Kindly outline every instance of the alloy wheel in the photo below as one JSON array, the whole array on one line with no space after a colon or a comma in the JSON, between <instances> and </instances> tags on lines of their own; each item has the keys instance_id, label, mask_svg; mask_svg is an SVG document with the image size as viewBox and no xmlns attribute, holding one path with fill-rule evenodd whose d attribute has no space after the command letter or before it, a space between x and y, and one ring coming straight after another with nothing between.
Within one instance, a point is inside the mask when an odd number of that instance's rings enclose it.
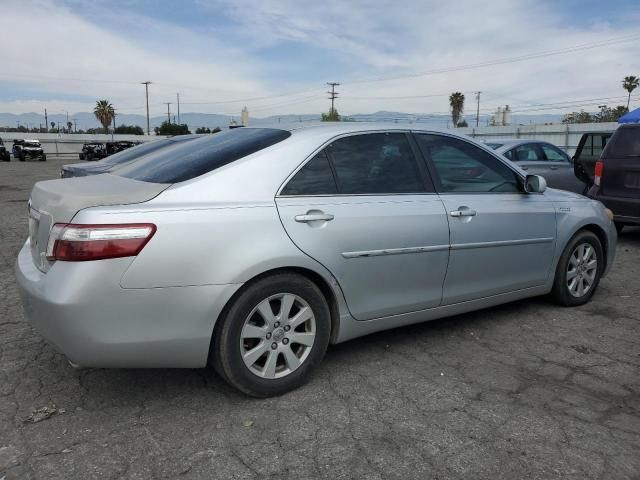
<instances>
[{"instance_id":1,"label":"alloy wheel","mask_svg":"<svg viewBox=\"0 0 640 480\"><path fill-rule=\"evenodd\" d=\"M273 379L285 377L297 369L306 360L314 345L316 334L316 322L312 309L304 299L291 293L279 293L262 300L251 312L244 321L240 337L240 347L242 358L246 367L254 374L264 379Z\"/></svg>"},{"instance_id":2,"label":"alloy wheel","mask_svg":"<svg viewBox=\"0 0 640 480\"><path fill-rule=\"evenodd\" d=\"M579 298L587 294L592 288L595 282L598 266L598 261L596 252L592 245L588 243L581 243L574 248L569 258L566 275L567 288L572 296Z\"/></svg>"}]
</instances>

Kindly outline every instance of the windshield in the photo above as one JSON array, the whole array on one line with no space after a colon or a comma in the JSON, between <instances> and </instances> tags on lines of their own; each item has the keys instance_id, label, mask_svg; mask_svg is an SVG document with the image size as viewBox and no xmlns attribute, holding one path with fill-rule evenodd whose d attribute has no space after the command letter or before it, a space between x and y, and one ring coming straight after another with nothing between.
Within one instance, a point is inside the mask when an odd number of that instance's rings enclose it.
<instances>
[{"instance_id":1,"label":"windshield","mask_svg":"<svg viewBox=\"0 0 640 480\"><path fill-rule=\"evenodd\" d=\"M289 137L291 133L285 130L266 128L239 128L211 135L195 141L177 145L152 153L113 172L114 174L140 181L159 183L176 183L192 179L280 142Z\"/></svg>"},{"instance_id":2,"label":"windshield","mask_svg":"<svg viewBox=\"0 0 640 480\"><path fill-rule=\"evenodd\" d=\"M39 141L25 141L24 144L25 146L34 147L40 147L40 145Z\"/></svg>"}]
</instances>

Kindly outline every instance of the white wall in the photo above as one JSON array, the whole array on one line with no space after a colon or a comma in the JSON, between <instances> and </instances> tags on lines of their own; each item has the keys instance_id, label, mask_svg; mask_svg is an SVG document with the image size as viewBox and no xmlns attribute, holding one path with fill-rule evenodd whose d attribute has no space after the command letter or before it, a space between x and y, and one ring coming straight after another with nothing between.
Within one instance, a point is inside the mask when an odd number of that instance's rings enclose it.
<instances>
[{"instance_id":1,"label":"white wall","mask_svg":"<svg viewBox=\"0 0 640 480\"><path fill-rule=\"evenodd\" d=\"M468 135L480 140L511 139L528 139L546 141L555 145L566 151L570 154L574 154L583 133L594 132L613 132L618 126L617 122L607 123L569 124L535 125L515 126L486 126L457 128L456 132Z\"/></svg>"}]
</instances>

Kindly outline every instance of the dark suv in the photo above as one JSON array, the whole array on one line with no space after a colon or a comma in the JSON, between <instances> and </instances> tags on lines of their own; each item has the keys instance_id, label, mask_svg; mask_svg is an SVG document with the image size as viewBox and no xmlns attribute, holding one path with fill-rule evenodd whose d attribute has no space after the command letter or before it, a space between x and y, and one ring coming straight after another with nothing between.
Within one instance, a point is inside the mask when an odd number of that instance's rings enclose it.
<instances>
[{"instance_id":1,"label":"dark suv","mask_svg":"<svg viewBox=\"0 0 640 480\"><path fill-rule=\"evenodd\" d=\"M593 185L587 195L600 201L613 211L617 229L619 233L625 225L640 225L640 124L627 124L619 126L608 142L600 158L595 164Z\"/></svg>"},{"instance_id":2,"label":"dark suv","mask_svg":"<svg viewBox=\"0 0 640 480\"><path fill-rule=\"evenodd\" d=\"M0 161L9 162L10 160L10 154L9 152L4 145L3 141L0 137Z\"/></svg>"}]
</instances>

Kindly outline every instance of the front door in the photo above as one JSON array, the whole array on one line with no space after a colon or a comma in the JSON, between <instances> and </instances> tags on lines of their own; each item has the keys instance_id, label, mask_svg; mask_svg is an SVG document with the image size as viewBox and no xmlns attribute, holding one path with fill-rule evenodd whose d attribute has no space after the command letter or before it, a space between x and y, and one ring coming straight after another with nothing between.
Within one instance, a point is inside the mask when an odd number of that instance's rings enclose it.
<instances>
[{"instance_id":1,"label":"front door","mask_svg":"<svg viewBox=\"0 0 640 480\"><path fill-rule=\"evenodd\" d=\"M449 229L443 203L433 191L424 167L417 160L406 132L352 134L337 139L306 163L283 188L276 200L280 217L287 232L298 248L325 266L340 284L352 315L359 321L440 306L449 252Z\"/></svg>"},{"instance_id":2,"label":"front door","mask_svg":"<svg viewBox=\"0 0 640 480\"><path fill-rule=\"evenodd\" d=\"M544 284L551 274L556 233L555 206L542 194L526 194L522 192L521 180L517 173L496 157L467 141L443 135L417 134L416 138L428 162L448 216L450 231L450 258L443 290L443 305L452 304L532 287Z\"/></svg>"}]
</instances>

